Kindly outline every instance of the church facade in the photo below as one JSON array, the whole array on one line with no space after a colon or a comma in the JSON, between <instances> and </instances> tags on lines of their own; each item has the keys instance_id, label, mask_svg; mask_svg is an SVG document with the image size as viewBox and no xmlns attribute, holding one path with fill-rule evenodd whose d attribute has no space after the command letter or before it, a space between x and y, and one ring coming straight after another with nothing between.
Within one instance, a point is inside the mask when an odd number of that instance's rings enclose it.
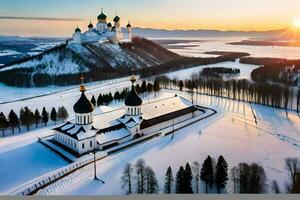
<instances>
[{"instance_id":1,"label":"church facade","mask_svg":"<svg viewBox=\"0 0 300 200\"><path fill-rule=\"evenodd\" d=\"M157 101L148 103L144 103L135 90L135 78L134 75L131 79L132 84L131 89L125 100L125 108L94 116L94 106L88 99L85 94L85 86L81 84L80 89L81 95L80 97L73 107L75 114L75 119L64 124L54 129L55 133L54 140L70 150L80 155L96 150L103 150L153 133L164 132L172 130L172 126L176 125L200 115L204 113L204 111L200 109L189 101L179 96L175 96Z\"/></svg>"},{"instance_id":2,"label":"church facade","mask_svg":"<svg viewBox=\"0 0 300 200\"><path fill-rule=\"evenodd\" d=\"M83 33L80 28L76 28L71 40L70 43L79 43L79 44L83 42L98 42L103 43L101 42L109 41L114 44L117 44L122 41L131 41L132 35L132 27L130 23L126 24L126 29L122 30L121 23L121 19L117 14L113 19L113 23L107 21L107 16L103 13L102 9L100 14L97 18L97 24L94 26L91 21L87 27L89 29Z\"/></svg>"}]
</instances>

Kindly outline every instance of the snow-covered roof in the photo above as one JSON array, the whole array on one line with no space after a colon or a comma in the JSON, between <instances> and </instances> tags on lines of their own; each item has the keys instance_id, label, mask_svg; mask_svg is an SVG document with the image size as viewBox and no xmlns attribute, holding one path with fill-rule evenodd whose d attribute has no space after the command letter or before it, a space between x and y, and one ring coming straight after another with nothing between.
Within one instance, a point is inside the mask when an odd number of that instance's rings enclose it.
<instances>
[{"instance_id":1,"label":"snow-covered roof","mask_svg":"<svg viewBox=\"0 0 300 200\"><path fill-rule=\"evenodd\" d=\"M97 142L100 144L104 144L110 142L117 142L122 139L131 135L127 130L126 128L122 128L120 129L111 131L106 133L98 134L96 137Z\"/></svg>"},{"instance_id":2,"label":"snow-covered roof","mask_svg":"<svg viewBox=\"0 0 300 200\"><path fill-rule=\"evenodd\" d=\"M161 100L147 104L143 105L142 106L143 119L149 119L164 115L169 113L177 111L183 109L193 106L193 104L189 101L181 97L176 96L174 97L173 97Z\"/></svg>"},{"instance_id":3,"label":"snow-covered roof","mask_svg":"<svg viewBox=\"0 0 300 200\"><path fill-rule=\"evenodd\" d=\"M86 139L91 137L95 136L98 130L93 127L93 125L80 125L69 122L67 122L61 126L54 129L54 130L67 135L75 139L80 140Z\"/></svg>"}]
</instances>

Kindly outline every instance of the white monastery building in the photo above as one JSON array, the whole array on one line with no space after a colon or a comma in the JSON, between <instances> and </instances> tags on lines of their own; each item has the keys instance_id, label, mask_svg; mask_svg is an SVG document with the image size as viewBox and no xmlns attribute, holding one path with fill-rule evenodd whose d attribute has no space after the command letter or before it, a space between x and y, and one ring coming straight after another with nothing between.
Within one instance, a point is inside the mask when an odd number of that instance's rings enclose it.
<instances>
[{"instance_id":1,"label":"white monastery building","mask_svg":"<svg viewBox=\"0 0 300 200\"><path fill-rule=\"evenodd\" d=\"M173 97L149 103L142 104L144 103L135 90L135 83L136 79L133 75L131 79L132 84L131 89L128 95L125 99L125 107L121 109L94 116L94 106L88 99L85 94L86 89L82 82L80 89L81 95L78 101L74 104L73 108L75 113L75 120L66 122L66 123L54 129L55 133L54 140L69 150L80 155L97 150L104 150L117 145L151 134L161 132L168 129L169 131L176 125L201 115L205 113L205 110L199 107L194 105L189 101L176 95Z\"/></svg>"},{"instance_id":2,"label":"white monastery building","mask_svg":"<svg viewBox=\"0 0 300 200\"><path fill-rule=\"evenodd\" d=\"M97 17L97 23L95 27L92 23L91 21L89 25L88 24L88 29L86 32L82 33L80 28L76 28L71 41L69 42L72 43L93 42L98 42L103 43L101 42L109 41L113 43L114 44L118 44L119 42L126 41L131 41L132 35L132 27L130 23L127 24L126 29L122 30L120 17L116 15L113 20L113 25L109 22L108 24L107 20L107 16L103 13L103 10L101 10L101 14Z\"/></svg>"}]
</instances>

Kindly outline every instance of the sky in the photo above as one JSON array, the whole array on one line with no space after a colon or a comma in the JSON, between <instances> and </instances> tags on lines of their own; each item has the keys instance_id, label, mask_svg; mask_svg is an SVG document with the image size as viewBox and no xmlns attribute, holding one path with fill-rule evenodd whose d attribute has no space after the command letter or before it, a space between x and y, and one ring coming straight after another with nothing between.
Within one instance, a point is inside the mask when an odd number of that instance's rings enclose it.
<instances>
[{"instance_id":1,"label":"sky","mask_svg":"<svg viewBox=\"0 0 300 200\"><path fill-rule=\"evenodd\" d=\"M110 22L117 13L121 18L121 22L124 27L129 20L133 26L149 28L174 29L203 29L247 31L262 31L286 28L292 26L294 21L300 18L300 0L0 0L0 35L44 36L70 36L73 32L77 25L84 31L90 20L95 24L102 7ZM25 18L43 18L38 20L25 20Z\"/></svg>"}]
</instances>

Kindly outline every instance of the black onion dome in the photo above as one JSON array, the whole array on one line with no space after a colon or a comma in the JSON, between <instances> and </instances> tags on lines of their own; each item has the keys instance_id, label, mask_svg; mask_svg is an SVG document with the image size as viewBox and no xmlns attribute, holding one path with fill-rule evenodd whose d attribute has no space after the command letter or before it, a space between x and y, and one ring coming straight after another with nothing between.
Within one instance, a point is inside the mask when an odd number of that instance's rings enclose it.
<instances>
[{"instance_id":1,"label":"black onion dome","mask_svg":"<svg viewBox=\"0 0 300 200\"><path fill-rule=\"evenodd\" d=\"M112 20L116 23L120 21L120 17L118 16L117 16Z\"/></svg>"},{"instance_id":2,"label":"black onion dome","mask_svg":"<svg viewBox=\"0 0 300 200\"><path fill-rule=\"evenodd\" d=\"M80 32L81 32L81 29L77 27L75 30L75 33Z\"/></svg>"},{"instance_id":3,"label":"black onion dome","mask_svg":"<svg viewBox=\"0 0 300 200\"><path fill-rule=\"evenodd\" d=\"M77 113L81 114L88 113L92 112L94 109L94 105L89 101L84 93L85 92L82 92L81 96L78 101L74 104L73 109L75 113Z\"/></svg>"},{"instance_id":4,"label":"black onion dome","mask_svg":"<svg viewBox=\"0 0 300 200\"><path fill-rule=\"evenodd\" d=\"M88 26L88 28L93 28L93 24L91 22Z\"/></svg>"},{"instance_id":5,"label":"black onion dome","mask_svg":"<svg viewBox=\"0 0 300 200\"><path fill-rule=\"evenodd\" d=\"M102 10L100 15L98 15L97 19L100 20L106 20L107 18L107 17L103 12Z\"/></svg>"},{"instance_id":6,"label":"black onion dome","mask_svg":"<svg viewBox=\"0 0 300 200\"><path fill-rule=\"evenodd\" d=\"M111 25L110 21L107 25L107 27L112 27L112 23Z\"/></svg>"},{"instance_id":7,"label":"black onion dome","mask_svg":"<svg viewBox=\"0 0 300 200\"><path fill-rule=\"evenodd\" d=\"M128 23L127 25L127 29L128 28L132 27L130 23Z\"/></svg>"},{"instance_id":8,"label":"black onion dome","mask_svg":"<svg viewBox=\"0 0 300 200\"><path fill-rule=\"evenodd\" d=\"M125 101L125 105L128 106L140 106L142 104L142 100L137 93L135 89L134 84L132 84L132 87L130 92L126 98Z\"/></svg>"}]
</instances>

